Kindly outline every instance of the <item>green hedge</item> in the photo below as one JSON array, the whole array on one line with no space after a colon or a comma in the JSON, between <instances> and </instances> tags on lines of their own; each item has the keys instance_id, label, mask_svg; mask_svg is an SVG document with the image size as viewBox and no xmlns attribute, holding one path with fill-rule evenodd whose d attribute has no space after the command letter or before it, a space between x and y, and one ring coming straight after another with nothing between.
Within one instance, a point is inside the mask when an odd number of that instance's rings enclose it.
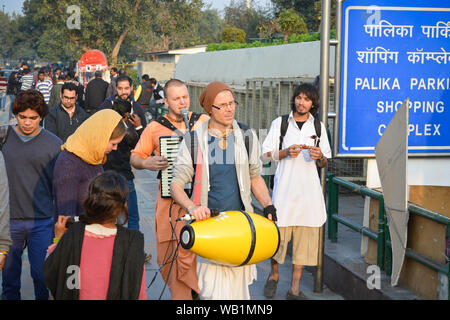
<instances>
[{"instance_id":1,"label":"green hedge","mask_svg":"<svg viewBox=\"0 0 450 320\"><path fill-rule=\"evenodd\" d=\"M209 44L206 49L206 51L214 51L227 50L247 48L262 47L269 46L286 44L302 42L307 42L320 40L320 33L315 33L311 34L303 34L299 35L295 34L289 36L288 41L284 41L280 39L273 40L271 43L264 43L259 41L255 41L251 43L226 42ZM335 38L336 34L335 30L331 30L330 35L331 38Z\"/></svg>"}]
</instances>

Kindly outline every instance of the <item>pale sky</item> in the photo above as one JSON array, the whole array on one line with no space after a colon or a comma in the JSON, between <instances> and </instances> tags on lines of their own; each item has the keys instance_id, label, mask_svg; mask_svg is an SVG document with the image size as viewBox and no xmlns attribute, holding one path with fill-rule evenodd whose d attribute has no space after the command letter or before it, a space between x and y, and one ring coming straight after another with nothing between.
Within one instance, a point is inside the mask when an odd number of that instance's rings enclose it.
<instances>
[{"instance_id":1,"label":"pale sky","mask_svg":"<svg viewBox=\"0 0 450 320\"><path fill-rule=\"evenodd\" d=\"M0 0L0 10L4 11L6 13L13 13L15 10L17 13L21 13L22 9L23 0Z\"/></svg>"}]
</instances>

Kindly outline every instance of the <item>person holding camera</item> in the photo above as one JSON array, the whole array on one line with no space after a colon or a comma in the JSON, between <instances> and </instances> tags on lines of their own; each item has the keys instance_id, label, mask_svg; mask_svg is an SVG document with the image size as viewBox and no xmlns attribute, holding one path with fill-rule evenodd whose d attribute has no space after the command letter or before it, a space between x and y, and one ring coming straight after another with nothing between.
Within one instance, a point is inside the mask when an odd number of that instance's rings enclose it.
<instances>
[{"instance_id":1,"label":"person holding camera","mask_svg":"<svg viewBox=\"0 0 450 320\"><path fill-rule=\"evenodd\" d=\"M116 83L117 94L106 99L100 107L100 109L112 109L119 113L122 117L123 122L127 125L127 135L118 146L117 150L113 150L107 157L107 161L104 165L104 170L113 170L123 175L127 181L130 192L127 199L129 216L128 227L139 230L139 213L137 201L137 196L134 181L134 175L131 169L130 160L131 152L135 147L141 135L147 124L144 112L142 108L134 99L131 95L133 91L133 86L132 79L126 75L122 75L117 78Z\"/></svg>"},{"instance_id":2,"label":"person holding camera","mask_svg":"<svg viewBox=\"0 0 450 320\"><path fill-rule=\"evenodd\" d=\"M80 217L80 222L76 222L68 226L69 217L59 216L58 221L55 225L55 244L48 249L50 253L43 265L43 272L45 276L45 281L55 300L146 300L144 262L144 235L138 231L122 227L119 217L127 216L127 206L126 201L128 190L125 178L116 172L106 171L92 180L89 186L88 196L83 203L85 215Z\"/></svg>"}]
</instances>

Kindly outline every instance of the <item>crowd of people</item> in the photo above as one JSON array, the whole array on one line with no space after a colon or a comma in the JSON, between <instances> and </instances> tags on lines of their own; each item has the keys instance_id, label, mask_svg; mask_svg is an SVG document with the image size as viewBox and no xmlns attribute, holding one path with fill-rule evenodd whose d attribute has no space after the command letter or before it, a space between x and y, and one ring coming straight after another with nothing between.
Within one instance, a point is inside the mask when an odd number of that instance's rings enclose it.
<instances>
[{"instance_id":1,"label":"crowd of people","mask_svg":"<svg viewBox=\"0 0 450 320\"><path fill-rule=\"evenodd\" d=\"M261 204L266 218L277 224L280 231L280 244L263 290L268 299L274 296L279 278L278 265L284 263L287 245L292 239L293 247L291 287L286 294L287 299L306 299L299 286L304 265L318 265L318 229L326 222L325 205L317 169L326 166L331 151L324 125L314 118L318 108L318 91L314 85L302 84L296 88L292 97L290 114L279 117L273 121L266 139L261 144L253 129L234 120L237 104L231 87L220 81L210 83L200 95L200 104L205 112L200 114L189 111L190 99L186 83L172 78L163 87L147 75L142 75L142 83L135 91L132 79L122 70L112 68L110 84L103 80L100 70L84 89L72 71L39 70L37 81L26 68L9 77L6 94L17 123L0 127L0 269L2 273L2 300L20 300L22 255L27 247L36 299L147 299L144 263L151 257L144 250L144 236L139 230L139 211L132 167L138 170L160 171L169 167L169 161L161 152L160 137L179 136L181 141L173 171L170 197L163 197L159 185L155 208L155 225L157 260L162 278L168 286L172 299L250 299L249 286L257 277L255 264L236 267L225 266L201 257L181 247L179 235L184 223L179 221L185 214L200 222L211 217L211 207L220 211L241 210L254 212L251 195ZM277 163L272 197L261 175L262 161L273 161ZM160 115L157 109L165 106L168 114ZM197 142L195 151L190 143L193 139Z\"/></svg>"}]
</instances>

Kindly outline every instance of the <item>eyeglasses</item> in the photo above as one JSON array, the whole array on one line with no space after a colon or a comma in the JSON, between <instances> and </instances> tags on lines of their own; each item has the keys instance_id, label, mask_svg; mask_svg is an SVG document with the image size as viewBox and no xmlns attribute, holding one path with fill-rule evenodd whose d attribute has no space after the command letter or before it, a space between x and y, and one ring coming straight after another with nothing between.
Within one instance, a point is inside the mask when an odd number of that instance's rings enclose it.
<instances>
[{"instance_id":1,"label":"eyeglasses","mask_svg":"<svg viewBox=\"0 0 450 320\"><path fill-rule=\"evenodd\" d=\"M237 106L238 106L238 102L237 101L233 101L229 103L225 103L217 106L215 105L213 105L211 106L217 109L220 110L227 107L233 108Z\"/></svg>"},{"instance_id":2,"label":"eyeglasses","mask_svg":"<svg viewBox=\"0 0 450 320\"><path fill-rule=\"evenodd\" d=\"M76 97L71 97L63 96L62 98L65 100L71 101L72 100L76 100Z\"/></svg>"}]
</instances>

